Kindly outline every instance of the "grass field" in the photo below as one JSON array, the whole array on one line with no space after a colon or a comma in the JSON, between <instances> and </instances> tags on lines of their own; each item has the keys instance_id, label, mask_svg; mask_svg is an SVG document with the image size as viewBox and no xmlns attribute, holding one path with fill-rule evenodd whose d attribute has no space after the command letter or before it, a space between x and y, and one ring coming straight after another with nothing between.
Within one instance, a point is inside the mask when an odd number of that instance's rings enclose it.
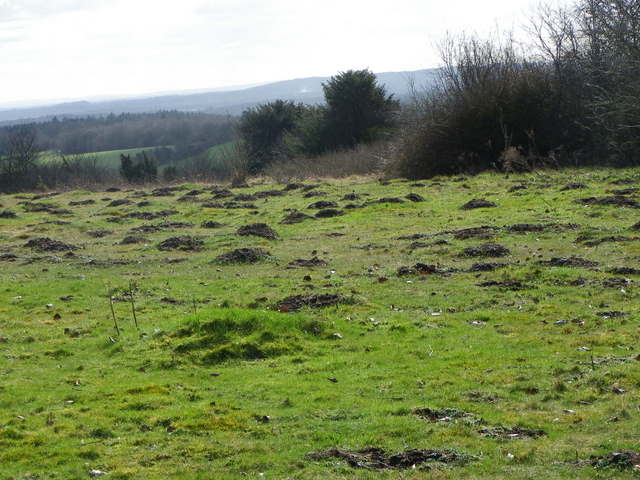
<instances>
[{"instance_id":1,"label":"grass field","mask_svg":"<svg viewBox=\"0 0 640 480\"><path fill-rule=\"evenodd\" d=\"M423 182L358 180L321 182L315 187L289 189L267 184L231 190L186 184L181 190L95 192L77 191L40 198L17 195L0 197L0 349L0 479L79 479L97 476L114 479L414 479L637 478L639 457L611 453L640 450L639 290L640 236L637 170L582 170L511 176L488 174L467 178L440 178ZM237 263L216 257L244 247L260 248L266 256L253 263ZM239 227L264 222L278 234L276 239L237 234ZM490 200L496 207L460 209L472 199ZM345 215L322 218L331 214L308 205L320 201ZM300 223L279 223L296 210L307 214ZM246 233L273 233L260 226Z\"/></svg>"},{"instance_id":2,"label":"grass field","mask_svg":"<svg viewBox=\"0 0 640 480\"><path fill-rule=\"evenodd\" d=\"M156 147L143 147L141 148L136 148L116 150L96 152L85 154L89 158L96 158L99 166L115 169L120 168L120 157L122 154L126 155L130 155L134 158L136 154L146 151L151 154ZM40 161L43 162L49 162L58 160L59 156L54 152L48 151L41 154Z\"/></svg>"}]
</instances>

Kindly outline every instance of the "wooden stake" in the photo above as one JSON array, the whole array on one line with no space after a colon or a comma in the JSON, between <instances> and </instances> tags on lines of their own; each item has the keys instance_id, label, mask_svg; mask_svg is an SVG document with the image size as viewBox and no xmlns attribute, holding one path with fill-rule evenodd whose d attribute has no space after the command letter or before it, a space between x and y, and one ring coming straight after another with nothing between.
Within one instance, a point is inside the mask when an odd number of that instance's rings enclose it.
<instances>
[{"instance_id":1,"label":"wooden stake","mask_svg":"<svg viewBox=\"0 0 640 480\"><path fill-rule=\"evenodd\" d=\"M111 294L109 294L110 307L115 328L118 337L119 335L120 337L120 331L117 322L113 305L113 300Z\"/></svg>"}]
</instances>

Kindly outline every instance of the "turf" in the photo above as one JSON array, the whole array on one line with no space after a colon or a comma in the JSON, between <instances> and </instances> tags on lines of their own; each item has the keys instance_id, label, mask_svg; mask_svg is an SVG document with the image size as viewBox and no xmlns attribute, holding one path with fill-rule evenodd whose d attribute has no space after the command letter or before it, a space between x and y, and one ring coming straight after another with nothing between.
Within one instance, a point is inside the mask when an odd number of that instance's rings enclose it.
<instances>
[{"instance_id":1,"label":"turf","mask_svg":"<svg viewBox=\"0 0 640 480\"><path fill-rule=\"evenodd\" d=\"M620 451L640 449L638 344L640 232L632 228L640 219L633 205L580 203L575 200L612 196L609 191L639 187L638 170L578 170L526 175L486 174L468 178L440 178L415 184L402 180L380 182L363 179L328 181L306 191L265 184L225 192L212 186L185 185L182 190L97 192L75 191L48 196L2 195L0 211L13 210L17 218L0 217L0 377L0 479L77 479L96 469L115 479L285 478L289 479L548 478L631 478L638 471L596 458ZM413 448L449 452L414 466L401 462L397 468L378 468L396 452L413 459ZM319 200L334 201L345 215L319 219L309 205ZM236 234L241 226L265 223L277 232L276 239ZM237 248L261 248L261 254L238 263L217 258ZM461 210L472 198L491 201L496 207ZM307 214L300 223L279 224L294 208ZM183 249L159 250L159 244L180 236ZM561 190L567 184L580 182L587 188ZM421 195L423 203L405 199L410 192ZM74 248L47 241L27 242L44 236ZM122 199L132 202L110 207L112 201ZM502 257L473 256L497 251ZM127 235L143 238L120 244ZM622 196L638 199L634 190ZM489 243L507 250L481 247Z\"/></svg>"}]
</instances>

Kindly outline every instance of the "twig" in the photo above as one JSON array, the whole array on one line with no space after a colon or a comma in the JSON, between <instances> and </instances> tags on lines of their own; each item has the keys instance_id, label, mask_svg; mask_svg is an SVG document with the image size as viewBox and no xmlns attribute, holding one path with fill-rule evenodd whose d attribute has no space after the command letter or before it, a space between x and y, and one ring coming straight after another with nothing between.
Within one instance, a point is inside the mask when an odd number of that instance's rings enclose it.
<instances>
[{"instance_id":1,"label":"twig","mask_svg":"<svg viewBox=\"0 0 640 480\"><path fill-rule=\"evenodd\" d=\"M109 295L110 307L115 328L118 337L119 335L120 337L120 331L117 322L113 305L113 299L110 293Z\"/></svg>"},{"instance_id":2,"label":"twig","mask_svg":"<svg viewBox=\"0 0 640 480\"><path fill-rule=\"evenodd\" d=\"M134 298L132 283L130 280L129 284L130 290L129 288L130 299L132 311L133 316L136 329L139 331L139 328L136 314Z\"/></svg>"}]
</instances>

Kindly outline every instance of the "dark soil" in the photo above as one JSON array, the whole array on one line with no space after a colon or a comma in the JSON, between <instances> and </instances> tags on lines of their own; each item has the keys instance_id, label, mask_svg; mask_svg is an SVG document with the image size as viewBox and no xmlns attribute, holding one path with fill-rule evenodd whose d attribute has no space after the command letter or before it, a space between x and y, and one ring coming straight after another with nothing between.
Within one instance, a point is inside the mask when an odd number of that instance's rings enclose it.
<instances>
[{"instance_id":1,"label":"dark soil","mask_svg":"<svg viewBox=\"0 0 640 480\"><path fill-rule=\"evenodd\" d=\"M255 263L270 257L271 254L269 252L259 248L241 248L219 255L216 259L217 262L222 263Z\"/></svg>"},{"instance_id":2,"label":"dark soil","mask_svg":"<svg viewBox=\"0 0 640 480\"><path fill-rule=\"evenodd\" d=\"M420 275L437 274L443 272L435 265L431 265L420 263L416 263L413 267L403 266L399 267L397 274L399 276L416 275Z\"/></svg>"},{"instance_id":3,"label":"dark soil","mask_svg":"<svg viewBox=\"0 0 640 480\"><path fill-rule=\"evenodd\" d=\"M367 206L364 204L359 204L349 203L344 206L344 209L357 209L364 208Z\"/></svg>"},{"instance_id":4,"label":"dark soil","mask_svg":"<svg viewBox=\"0 0 640 480\"><path fill-rule=\"evenodd\" d=\"M186 228L190 228L194 227L194 223L184 222L162 222L156 225L159 229L169 229Z\"/></svg>"},{"instance_id":5,"label":"dark soil","mask_svg":"<svg viewBox=\"0 0 640 480\"><path fill-rule=\"evenodd\" d=\"M575 230L579 228L579 225L570 223L566 224L555 224L551 223L547 224L536 224L524 223L522 224L516 224L505 227L508 231L516 233L530 233L534 232L536 233L550 231L554 232L558 232L570 230Z\"/></svg>"},{"instance_id":6,"label":"dark soil","mask_svg":"<svg viewBox=\"0 0 640 480\"><path fill-rule=\"evenodd\" d=\"M507 264L501 263L482 262L478 262L473 264L469 271L472 272L482 272L493 271L497 269L497 268L501 268L507 266Z\"/></svg>"},{"instance_id":7,"label":"dark soil","mask_svg":"<svg viewBox=\"0 0 640 480\"><path fill-rule=\"evenodd\" d=\"M204 245L203 240L196 238L192 236L180 236L176 237L172 237L165 240L158 244L158 249L162 251L178 250L185 251L198 251L202 249Z\"/></svg>"},{"instance_id":8,"label":"dark soil","mask_svg":"<svg viewBox=\"0 0 640 480\"><path fill-rule=\"evenodd\" d=\"M257 192L253 195L257 198L277 197L284 196L285 192L282 190L269 190L267 191L263 191Z\"/></svg>"},{"instance_id":9,"label":"dark soil","mask_svg":"<svg viewBox=\"0 0 640 480\"><path fill-rule=\"evenodd\" d=\"M234 196L234 194L231 190L225 189L220 189L210 192L213 194L213 198L216 199L221 199L228 198Z\"/></svg>"},{"instance_id":10,"label":"dark soil","mask_svg":"<svg viewBox=\"0 0 640 480\"><path fill-rule=\"evenodd\" d=\"M13 254L1 254L0 257L0 261L14 261L18 259L18 256Z\"/></svg>"},{"instance_id":11,"label":"dark soil","mask_svg":"<svg viewBox=\"0 0 640 480\"><path fill-rule=\"evenodd\" d=\"M304 197L302 198L310 198L323 196L327 196L327 193L322 191L310 191L302 196Z\"/></svg>"},{"instance_id":12,"label":"dark soil","mask_svg":"<svg viewBox=\"0 0 640 480\"><path fill-rule=\"evenodd\" d=\"M625 196L619 195L614 196L598 197L592 197L575 200L575 202L585 205L612 205L624 207L640 208L640 203L633 199Z\"/></svg>"},{"instance_id":13,"label":"dark soil","mask_svg":"<svg viewBox=\"0 0 640 480\"><path fill-rule=\"evenodd\" d=\"M528 189L528 186L524 184L520 184L512 186L508 190L508 192L511 193L522 190Z\"/></svg>"},{"instance_id":14,"label":"dark soil","mask_svg":"<svg viewBox=\"0 0 640 480\"><path fill-rule=\"evenodd\" d=\"M603 286L607 288L624 288L628 286L634 282L628 278L620 277L614 277L606 279L602 282Z\"/></svg>"},{"instance_id":15,"label":"dark soil","mask_svg":"<svg viewBox=\"0 0 640 480\"><path fill-rule=\"evenodd\" d=\"M443 422L450 422L459 419L473 419L477 418L473 414L452 408L436 409L424 408L413 409L413 414L432 423Z\"/></svg>"},{"instance_id":16,"label":"dark soil","mask_svg":"<svg viewBox=\"0 0 640 480\"><path fill-rule=\"evenodd\" d=\"M463 249L463 255L471 257L503 257L509 255L510 251L505 247L501 245L493 243L487 243L477 247L471 247Z\"/></svg>"},{"instance_id":17,"label":"dark soil","mask_svg":"<svg viewBox=\"0 0 640 480\"><path fill-rule=\"evenodd\" d=\"M106 206L109 207L115 207L132 204L133 203L131 200L125 199L119 199L111 202Z\"/></svg>"},{"instance_id":18,"label":"dark soil","mask_svg":"<svg viewBox=\"0 0 640 480\"><path fill-rule=\"evenodd\" d=\"M629 195L634 194L640 192L640 188L637 188L633 187L635 188L617 189L616 189L608 191L608 193L611 193L615 195Z\"/></svg>"},{"instance_id":19,"label":"dark soil","mask_svg":"<svg viewBox=\"0 0 640 480\"><path fill-rule=\"evenodd\" d=\"M307 192L319 187L321 185L319 184L308 184L310 185L306 185L301 189L305 192Z\"/></svg>"},{"instance_id":20,"label":"dark soil","mask_svg":"<svg viewBox=\"0 0 640 480\"><path fill-rule=\"evenodd\" d=\"M482 435L490 438L501 439L535 438L538 438L546 435L545 431L538 429L529 429L516 426L512 427L504 427L500 426L496 427L483 429L478 432Z\"/></svg>"},{"instance_id":21,"label":"dark soil","mask_svg":"<svg viewBox=\"0 0 640 480\"><path fill-rule=\"evenodd\" d=\"M4 219L17 218L17 214L14 212L10 210L4 210L0 211L0 218Z\"/></svg>"},{"instance_id":22,"label":"dark soil","mask_svg":"<svg viewBox=\"0 0 640 480\"><path fill-rule=\"evenodd\" d=\"M320 209L333 208L337 208L338 206L339 205L335 202L331 201L318 201L316 202L311 204L306 208L311 209Z\"/></svg>"},{"instance_id":23,"label":"dark soil","mask_svg":"<svg viewBox=\"0 0 640 480\"><path fill-rule=\"evenodd\" d=\"M627 185L637 183L637 181L633 179L629 178L625 178L623 179L617 179L613 181L610 182L610 184L617 185Z\"/></svg>"},{"instance_id":24,"label":"dark soil","mask_svg":"<svg viewBox=\"0 0 640 480\"><path fill-rule=\"evenodd\" d=\"M106 189L105 192L114 193L112 192L117 192L121 191L121 189L117 187L110 187Z\"/></svg>"},{"instance_id":25,"label":"dark soil","mask_svg":"<svg viewBox=\"0 0 640 480\"><path fill-rule=\"evenodd\" d=\"M236 233L240 236L255 236L273 240L277 239L279 234L275 231L265 223L257 223L243 226L238 229Z\"/></svg>"},{"instance_id":26,"label":"dark soil","mask_svg":"<svg viewBox=\"0 0 640 480\"><path fill-rule=\"evenodd\" d=\"M451 232L455 238L461 240L475 238L490 238L494 236L497 229L497 227L491 226L481 226L479 227L475 227L463 229Z\"/></svg>"},{"instance_id":27,"label":"dark soil","mask_svg":"<svg viewBox=\"0 0 640 480\"><path fill-rule=\"evenodd\" d=\"M315 214L316 219L317 218L330 218L345 215L345 212L340 210L334 209L323 209L319 211Z\"/></svg>"},{"instance_id":28,"label":"dark soil","mask_svg":"<svg viewBox=\"0 0 640 480\"><path fill-rule=\"evenodd\" d=\"M326 266L327 262L323 260L316 257L311 258L313 259L297 259L293 261L288 264L288 268L292 268L305 267L309 268L322 266Z\"/></svg>"},{"instance_id":29,"label":"dark soil","mask_svg":"<svg viewBox=\"0 0 640 480\"><path fill-rule=\"evenodd\" d=\"M436 240L438 241L428 242L414 242L409 245L409 248L413 250L414 249L431 247L435 246L439 246L450 245L448 244L450 243L445 240Z\"/></svg>"},{"instance_id":30,"label":"dark soil","mask_svg":"<svg viewBox=\"0 0 640 480\"><path fill-rule=\"evenodd\" d=\"M544 261L538 262L542 265L552 267L580 267L589 268L598 266L598 262L588 260L578 257L573 256L571 257L555 257L548 261Z\"/></svg>"},{"instance_id":31,"label":"dark soil","mask_svg":"<svg viewBox=\"0 0 640 480\"><path fill-rule=\"evenodd\" d=\"M281 221L278 223L283 224L293 224L300 223L306 220L313 220L314 218L301 212L293 212L288 215Z\"/></svg>"},{"instance_id":32,"label":"dark soil","mask_svg":"<svg viewBox=\"0 0 640 480\"><path fill-rule=\"evenodd\" d=\"M468 202L461 207L459 207L463 210L468 210L480 208L494 208L498 206L494 203L483 199L473 199Z\"/></svg>"},{"instance_id":33,"label":"dark soil","mask_svg":"<svg viewBox=\"0 0 640 480\"><path fill-rule=\"evenodd\" d=\"M325 451L315 452L309 454L305 457L312 460L325 460L334 458L342 460L352 467L372 470L399 469L411 469L418 466L434 462L448 464L457 463L461 464L472 460L472 457L460 454L452 450L408 450L404 452L393 454L387 453L383 449L375 447L371 447L357 451L352 451L337 449L330 449Z\"/></svg>"},{"instance_id":34,"label":"dark soil","mask_svg":"<svg viewBox=\"0 0 640 480\"><path fill-rule=\"evenodd\" d=\"M148 243L149 241L148 239L140 236L126 236L120 241L120 245L126 245L144 243Z\"/></svg>"},{"instance_id":35,"label":"dark soil","mask_svg":"<svg viewBox=\"0 0 640 480\"><path fill-rule=\"evenodd\" d=\"M610 273L618 275L640 275L640 269L629 267L616 267L618 268L613 268L609 270L609 274Z\"/></svg>"},{"instance_id":36,"label":"dark soil","mask_svg":"<svg viewBox=\"0 0 640 480\"><path fill-rule=\"evenodd\" d=\"M599 239L590 240L584 241L584 245L590 247L597 246L604 243L608 243L625 242L639 240L636 236L636 238L621 236L607 236Z\"/></svg>"},{"instance_id":37,"label":"dark soil","mask_svg":"<svg viewBox=\"0 0 640 480\"><path fill-rule=\"evenodd\" d=\"M310 295L295 295L284 298L276 305L277 310L283 312L288 312L300 310L304 307L317 308L322 308L336 305L343 302L345 299L341 295L335 294L314 294Z\"/></svg>"},{"instance_id":38,"label":"dark soil","mask_svg":"<svg viewBox=\"0 0 640 480\"><path fill-rule=\"evenodd\" d=\"M424 202L425 200L422 196L416 193L411 193L407 195L406 194L405 198L413 202Z\"/></svg>"},{"instance_id":39,"label":"dark soil","mask_svg":"<svg viewBox=\"0 0 640 480\"><path fill-rule=\"evenodd\" d=\"M78 201L71 201L67 204L70 206L78 206L95 204L96 203L95 200L91 199L86 199L88 200Z\"/></svg>"},{"instance_id":40,"label":"dark soil","mask_svg":"<svg viewBox=\"0 0 640 480\"><path fill-rule=\"evenodd\" d=\"M131 233L154 233L162 230L159 226L155 225L140 225L142 226L135 227L130 230Z\"/></svg>"},{"instance_id":41,"label":"dark soil","mask_svg":"<svg viewBox=\"0 0 640 480\"><path fill-rule=\"evenodd\" d=\"M148 212L138 211L128 212L124 217L137 219L142 220L151 220L168 216L173 215L179 212L175 210L163 210L156 212Z\"/></svg>"},{"instance_id":42,"label":"dark soil","mask_svg":"<svg viewBox=\"0 0 640 480\"><path fill-rule=\"evenodd\" d=\"M157 188L153 190L152 189L151 195L156 197L171 196L175 195L175 192L182 190L183 190L183 187L160 187L162 188Z\"/></svg>"},{"instance_id":43,"label":"dark soil","mask_svg":"<svg viewBox=\"0 0 640 480\"><path fill-rule=\"evenodd\" d=\"M639 222L635 224L630 227L630 229L636 231L640 231L640 222Z\"/></svg>"},{"instance_id":44,"label":"dark soil","mask_svg":"<svg viewBox=\"0 0 640 480\"><path fill-rule=\"evenodd\" d=\"M398 204L405 203L405 201L400 198L396 197L384 197L377 200L372 201L371 203L381 203L379 204L386 203L391 203Z\"/></svg>"},{"instance_id":45,"label":"dark soil","mask_svg":"<svg viewBox=\"0 0 640 480\"><path fill-rule=\"evenodd\" d=\"M289 191L298 190L296 189L304 188L305 185L301 183L290 183L285 186L283 190L288 192Z\"/></svg>"},{"instance_id":46,"label":"dark soil","mask_svg":"<svg viewBox=\"0 0 640 480\"><path fill-rule=\"evenodd\" d=\"M45 237L41 237L34 239L30 240L23 246L42 252L65 251L71 251L76 250L79 248L73 245L62 242Z\"/></svg>"},{"instance_id":47,"label":"dark soil","mask_svg":"<svg viewBox=\"0 0 640 480\"><path fill-rule=\"evenodd\" d=\"M221 228L225 225L215 221L203 221L201 225L202 228L215 229Z\"/></svg>"},{"instance_id":48,"label":"dark soil","mask_svg":"<svg viewBox=\"0 0 640 480\"><path fill-rule=\"evenodd\" d=\"M360 195L354 192L353 192L343 196L342 199L344 201L355 201L360 199L361 197Z\"/></svg>"},{"instance_id":49,"label":"dark soil","mask_svg":"<svg viewBox=\"0 0 640 480\"><path fill-rule=\"evenodd\" d=\"M560 191L567 191L572 190L583 189L588 188L588 186L584 184L580 183L569 183L561 188Z\"/></svg>"},{"instance_id":50,"label":"dark soil","mask_svg":"<svg viewBox=\"0 0 640 480\"><path fill-rule=\"evenodd\" d=\"M637 469L640 464L640 453L635 451L627 450L611 453L607 455L596 457L592 457L591 464L598 469L609 469L611 468L620 470Z\"/></svg>"},{"instance_id":51,"label":"dark soil","mask_svg":"<svg viewBox=\"0 0 640 480\"><path fill-rule=\"evenodd\" d=\"M243 202L251 202L256 200L258 198L254 195L250 194L239 194L234 197L234 201Z\"/></svg>"}]
</instances>

